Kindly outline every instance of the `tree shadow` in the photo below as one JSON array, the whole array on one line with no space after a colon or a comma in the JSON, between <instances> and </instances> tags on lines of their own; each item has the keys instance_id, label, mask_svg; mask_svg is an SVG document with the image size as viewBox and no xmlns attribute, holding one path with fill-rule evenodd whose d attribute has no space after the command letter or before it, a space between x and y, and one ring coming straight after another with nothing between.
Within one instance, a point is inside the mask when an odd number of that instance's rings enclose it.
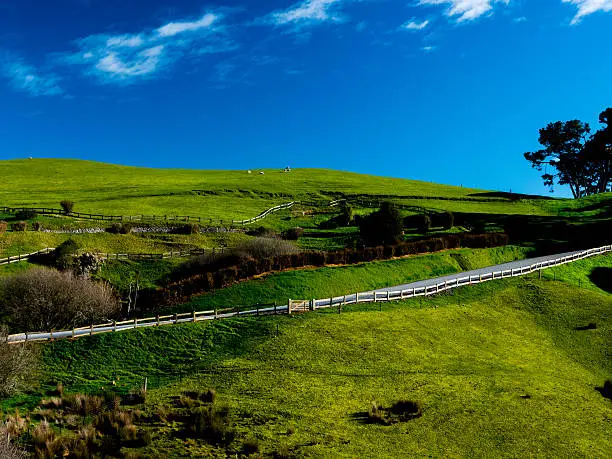
<instances>
[{"instance_id":1,"label":"tree shadow","mask_svg":"<svg viewBox=\"0 0 612 459\"><path fill-rule=\"evenodd\" d=\"M606 267L597 267L592 270L589 278L596 286L608 293L612 293L612 268Z\"/></svg>"},{"instance_id":2,"label":"tree shadow","mask_svg":"<svg viewBox=\"0 0 612 459\"><path fill-rule=\"evenodd\" d=\"M493 192L484 192L472 193L467 196L474 197L497 198L502 198L510 200L528 199L533 200L552 200L556 198L544 196L514 193L506 192L495 191Z\"/></svg>"}]
</instances>

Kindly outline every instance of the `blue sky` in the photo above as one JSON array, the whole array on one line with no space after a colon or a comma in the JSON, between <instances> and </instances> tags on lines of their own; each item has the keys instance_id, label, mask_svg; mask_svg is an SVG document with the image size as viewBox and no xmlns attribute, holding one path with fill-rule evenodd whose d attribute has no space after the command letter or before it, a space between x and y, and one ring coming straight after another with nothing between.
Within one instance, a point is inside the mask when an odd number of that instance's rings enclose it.
<instances>
[{"instance_id":1,"label":"blue sky","mask_svg":"<svg viewBox=\"0 0 612 459\"><path fill-rule=\"evenodd\" d=\"M261 167L324 167L515 192L546 193L537 172L531 170L521 153L537 148L537 130L550 121L579 118L596 126L597 114L612 103L612 49L608 46L612 23L612 0L333 0L224 2L139 0L0 0L0 159L27 157L70 157L141 166L219 169L253 169Z\"/></svg>"}]
</instances>

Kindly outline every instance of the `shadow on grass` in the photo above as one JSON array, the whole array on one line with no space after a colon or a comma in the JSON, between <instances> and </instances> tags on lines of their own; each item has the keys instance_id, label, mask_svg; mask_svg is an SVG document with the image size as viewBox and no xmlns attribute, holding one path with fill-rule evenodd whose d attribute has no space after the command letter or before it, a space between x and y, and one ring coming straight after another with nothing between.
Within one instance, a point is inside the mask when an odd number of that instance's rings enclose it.
<instances>
[{"instance_id":1,"label":"shadow on grass","mask_svg":"<svg viewBox=\"0 0 612 459\"><path fill-rule=\"evenodd\" d=\"M598 267L594 268L588 278L598 287L608 293L612 293L612 268L606 267Z\"/></svg>"},{"instance_id":2,"label":"shadow on grass","mask_svg":"<svg viewBox=\"0 0 612 459\"><path fill-rule=\"evenodd\" d=\"M612 380L608 380L604 383L603 387L595 387L596 390L604 397L610 400L612 400Z\"/></svg>"}]
</instances>

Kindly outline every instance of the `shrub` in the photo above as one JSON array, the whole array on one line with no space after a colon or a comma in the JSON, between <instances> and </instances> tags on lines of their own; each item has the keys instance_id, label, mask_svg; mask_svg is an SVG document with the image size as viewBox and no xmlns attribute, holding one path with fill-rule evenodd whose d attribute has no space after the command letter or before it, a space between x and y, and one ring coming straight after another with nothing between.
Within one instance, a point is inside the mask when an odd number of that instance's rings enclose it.
<instances>
[{"instance_id":1,"label":"shrub","mask_svg":"<svg viewBox=\"0 0 612 459\"><path fill-rule=\"evenodd\" d=\"M450 211L449 211L439 214L438 213L438 218L439 226L446 230L450 229L454 227L454 214Z\"/></svg>"},{"instance_id":2,"label":"shrub","mask_svg":"<svg viewBox=\"0 0 612 459\"><path fill-rule=\"evenodd\" d=\"M380 210L360 219L360 234L363 241L370 246L374 245L383 244L391 245L397 243L402 231L402 221L398 210L391 202L384 202L381 206Z\"/></svg>"},{"instance_id":3,"label":"shrub","mask_svg":"<svg viewBox=\"0 0 612 459\"><path fill-rule=\"evenodd\" d=\"M297 240L304 235L304 229L300 227L296 227L286 230L283 234L283 239L290 240Z\"/></svg>"},{"instance_id":4,"label":"shrub","mask_svg":"<svg viewBox=\"0 0 612 459\"><path fill-rule=\"evenodd\" d=\"M431 218L427 215L424 214L419 216L419 222L417 228L418 232L425 234L429 232L431 228L432 224Z\"/></svg>"},{"instance_id":5,"label":"shrub","mask_svg":"<svg viewBox=\"0 0 612 459\"><path fill-rule=\"evenodd\" d=\"M228 444L234 439L234 433L230 426L229 410L226 408L219 408L211 404L211 405L195 408L190 412L186 421L186 430L196 438L201 438L212 444Z\"/></svg>"},{"instance_id":6,"label":"shrub","mask_svg":"<svg viewBox=\"0 0 612 459\"><path fill-rule=\"evenodd\" d=\"M61 272L46 268L37 268L3 279L0 283L0 315L6 316L9 323L23 330L48 330L76 327L107 320L116 316L119 311L119 302L107 285L95 283L87 279L75 277L71 272Z\"/></svg>"},{"instance_id":7,"label":"shrub","mask_svg":"<svg viewBox=\"0 0 612 459\"><path fill-rule=\"evenodd\" d=\"M260 227L254 228L246 232L247 235L258 237L274 238L278 237L276 231L270 228L267 228L263 226L258 226Z\"/></svg>"},{"instance_id":8,"label":"shrub","mask_svg":"<svg viewBox=\"0 0 612 459\"><path fill-rule=\"evenodd\" d=\"M15 232L25 232L27 229L27 223L24 221L18 221L20 222L13 223L11 226L12 231Z\"/></svg>"},{"instance_id":9,"label":"shrub","mask_svg":"<svg viewBox=\"0 0 612 459\"><path fill-rule=\"evenodd\" d=\"M132 232L133 228L133 224L128 222L118 223L119 222L115 222L111 224L111 226L106 229L106 231L112 234L129 234Z\"/></svg>"},{"instance_id":10,"label":"shrub","mask_svg":"<svg viewBox=\"0 0 612 459\"><path fill-rule=\"evenodd\" d=\"M237 245L232 252L242 258L252 258L258 260L283 255L291 254L299 252L298 248L290 242L278 239L262 237L251 239Z\"/></svg>"},{"instance_id":11,"label":"shrub","mask_svg":"<svg viewBox=\"0 0 612 459\"><path fill-rule=\"evenodd\" d=\"M200 225L196 223L185 223L180 225L179 225L174 228L173 231L174 234L181 234L186 235L199 234L200 232Z\"/></svg>"},{"instance_id":12,"label":"shrub","mask_svg":"<svg viewBox=\"0 0 612 459\"><path fill-rule=\"evenodd\" d=\"M10 437L11 437L6 426L0 423L0 458L5 459L21 459L26 457L26 452L21 449L12 443Z\"/></svg>"},{"instance_id":13,"label":"shrub","mask_svg":"<svg viewBox=\"0 0 612 459\"><path fill-rule=\"evenodd\" d=\"M8 223L5 221L0 221L0 234L5 233L8 227Z\"/></svg>"},{"instance_id":14,"label":"shrub","mask_svg":"<svg viewBox=\"0 0 612 459\"><path fill-rule=\"evenodd\" d=\"M25 210L20 211L15 214L15 218L18 220L30 220L36 218L37 214L35 211L29 209L25 209Z\"/></svg>"},{"instance_id":15,"label":"shrub","mask_svg":"<svg viewBox=\"0 0 612 459\"><path fill-rule=\"evenodd\" d=\"M259 450L259 444L257 440L258 439L247 439L243 444L242 451L244 455L248 456L257 453Z\"/></svg>"},{"instance_id":16,"label":"shrub","mask_svg":"<svg viewBox=\"0 0 612 459\"><path fill-rule=\"evenodd\" d=\"M34 222L33 221L32 226L33 231L41 231L42 229L42 224L39 222Z\"/></svg>"},{"instance_id":17,"label":"shrub","mask_svg":"<svg viewBox=\"0 0 612 459\"><path fill-rule=\"evenodd\" d=\"M36 383L36 378L39 361L37 349L29 344L8 344L6 341L6 330L0 330L0 397L6 396L10 396L29 389Z\"/></svg>"},{"instance_id":18,"label":"shrub","mask_svg":"<svg viewBox=\"0 0 612 459\"><path fill-rule=\"evenodd\" d=\"M68 239L58 246L53 253L54 265L59 269L63 270L72 269L75 265L75 257L80 247L78 243L72 239Z\"/></svg>"},{"instance_id":19,"label":"shrub","mask_svg":"<svg viewBox=\"0 0 612 459\"><path fill-rule=\"evenodd\" d=\"M74 206L74 202L69 200L62 200L60 203L60 205L63 211L66 215L70 214L73 210Z\"/></svg>"}]
</instances>

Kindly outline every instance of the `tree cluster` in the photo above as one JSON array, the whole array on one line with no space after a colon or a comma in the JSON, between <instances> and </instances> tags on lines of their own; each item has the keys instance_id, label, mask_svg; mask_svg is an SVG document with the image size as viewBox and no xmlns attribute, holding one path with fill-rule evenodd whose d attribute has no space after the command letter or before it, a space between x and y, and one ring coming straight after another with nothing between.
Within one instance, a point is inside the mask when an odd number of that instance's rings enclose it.
<instances>
[{"instance_id":1,"label":"tree cluster","mask_svg":"<svg viewBox=\"0 0 612 459\"><path fill-rule=\"evenodd\" d=\"M555 184L569 186L575 199L612 190L612 108L608 108L600 114L599 121L602 127L592 135L589 124L576 119L564 122L558 121L550 124L539 130L539 142L544 148L534 152L528 152L523 155L537 171L544 171L542 178L545 184L552 192Z\"/></svg>"}]
</instances>

